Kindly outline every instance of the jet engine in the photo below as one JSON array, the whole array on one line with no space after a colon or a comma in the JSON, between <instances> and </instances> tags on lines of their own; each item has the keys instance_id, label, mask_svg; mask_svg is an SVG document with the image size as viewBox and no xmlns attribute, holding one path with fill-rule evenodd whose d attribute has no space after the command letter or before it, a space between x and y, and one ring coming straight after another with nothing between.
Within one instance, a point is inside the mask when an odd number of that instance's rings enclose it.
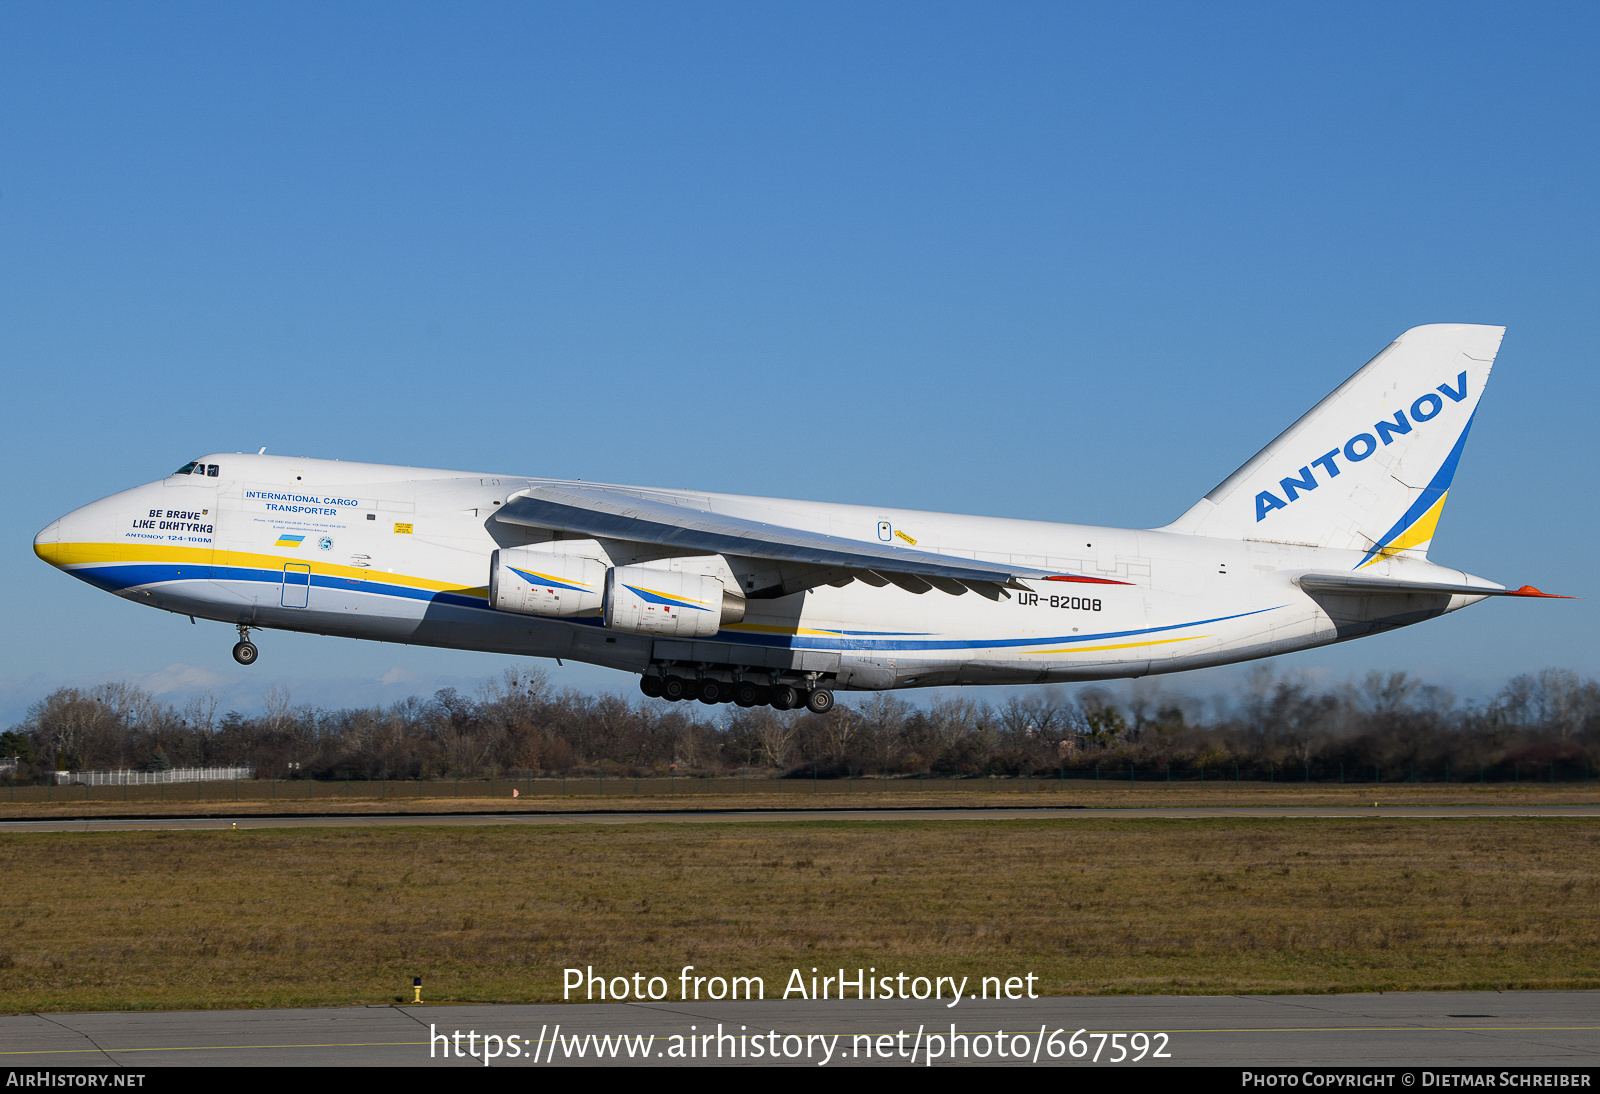
<instances>
[{"instance_id":1,"label":"jet engine","mask_svg":"<svg viewBox=\"0 0 1600 1094\"><path fill-rule=\"evenodd\" d=\"M614 567L607 573L603 619L606 628L643 634L703 638L715 635L722 625L743 620L745 603L742 597L727 592L722 582L715 577L636 566Z\"/></svg>"},{"instance_id":2,"label":"jet engine","mask_svg":"<svg viewBox=\"0 0 1600 1094\"><path fill-rule=\"evenodd\" d=\"M551 617L597 616L602 613L607 568L603 563L582 557L557 555L525 548L503 548L492 552L489 603L498 610Z\"/></svg>"}]
</instances>

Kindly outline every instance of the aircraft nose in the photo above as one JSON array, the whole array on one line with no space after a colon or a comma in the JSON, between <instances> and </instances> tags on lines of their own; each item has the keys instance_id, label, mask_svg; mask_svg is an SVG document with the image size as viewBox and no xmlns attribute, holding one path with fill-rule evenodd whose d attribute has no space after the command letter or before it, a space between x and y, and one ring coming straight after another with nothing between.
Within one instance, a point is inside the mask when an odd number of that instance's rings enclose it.
<instances>
[{"instance_id":1,"label":"aircraft nose","mask_svg":"<svg viewBox=\"0 0 1600 1094\"><path fill-rule=\"evenodd\" d=\"M34 537L34 553L44 561L59 568L87 561L82 555L86 544L104 544L113 538L113 526L120 507L112 496L72 510L51 522Z\"/></svg>"},{"instance_id":2,"label":"aircraft nose","mask_svg":"<svg viewBox=\"0 0 1600 1094\"><path fill-rule=\"evenodd\" d=\"M55 564L55 548L61 543L60 529L61 521L59 518L49 524L34 537L34 550L37 556L48 563Z\"/></svg>"}]
</instances>

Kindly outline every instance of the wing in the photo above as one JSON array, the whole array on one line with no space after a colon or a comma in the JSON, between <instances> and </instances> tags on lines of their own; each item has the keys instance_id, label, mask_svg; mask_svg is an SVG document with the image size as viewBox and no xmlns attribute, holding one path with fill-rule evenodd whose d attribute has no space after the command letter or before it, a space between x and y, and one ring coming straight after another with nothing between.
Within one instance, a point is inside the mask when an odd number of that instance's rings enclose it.
<instances>
[{"instance_id":1,"label":"wing","mask_svg":"<svg viewBox=\"0 0 1600 1094\"><path fill-rule=\"evenodd\" d=\"M957 596L971 589L993 599L1019 578L1047 579L1060 576L1042 570L890 547L722 514L709 510L602 488L566 484L536 487L514 495L495 513L495 519L517 525L578 533L594 537L653 544L680 550L767 560L845 572L875 585L890 583L920 594L934 587Z\"/></svg>"},{"instance_id":2,"label":"wing","mask_svg":"<svg viewBox=\"0 0 1600 1094\"><path fill-rule=\"evenodd\" d=\"M1486 596L1510 596L1556 598L1574 598L1555 594L1544 593L1529 584L1514 590L1494 585L1478 585L1437 582L1426 582L1339 572L1310 572L1297 575L1295 582L1307 591L1359 595L1404 594L1440 594Z\"/></svg>"}]
</instances>

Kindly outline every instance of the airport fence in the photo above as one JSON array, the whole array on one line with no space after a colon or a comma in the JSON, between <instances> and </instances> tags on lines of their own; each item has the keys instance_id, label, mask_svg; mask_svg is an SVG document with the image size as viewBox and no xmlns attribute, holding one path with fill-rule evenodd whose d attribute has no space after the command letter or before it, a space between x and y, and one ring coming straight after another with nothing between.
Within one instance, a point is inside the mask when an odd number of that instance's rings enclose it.
<instances>
[{"instance_id":1,"label":"airport fence","mask_svg":"<svg viewBox=\"0 0 1600 1094\"><path fill-rule=\"evenodd\" d=\"M181 769L159 773L167 778L21 785L9 779L0 800L17 803L42 802L314 801L560 798L634 798L659 797L736 800L745 796L781 797L890 795L901 798L933 793L1090 795L1096 790L1180 788L1259 791L1273 789L1394 788L1422 785L1582 785L1595 783L1596 771L1587 763L1510 763L1493 765L1421 767L1409 765L1098 764L962 776L896 773L812 767L780 777L766 768L727 773L573 772L567 774L413 779L301 778L254 778L248 768L199 770L235 770L235 777L180 778Z\"/></svg>"},{"instance_id":2,"label":"airport fence","mask_svg":"<svg viewBox=\"0 0 1600 1094\"><path fill-rule=\"evenodd\" d=\"M164 783L212 782L254 779L255 768L246 766L213 766L201 767L172 768L158 771L124 770L98 771L58 771L54 773L55 785L117 786L126 785L154 785Z\"/></svg>"}]
</instances>

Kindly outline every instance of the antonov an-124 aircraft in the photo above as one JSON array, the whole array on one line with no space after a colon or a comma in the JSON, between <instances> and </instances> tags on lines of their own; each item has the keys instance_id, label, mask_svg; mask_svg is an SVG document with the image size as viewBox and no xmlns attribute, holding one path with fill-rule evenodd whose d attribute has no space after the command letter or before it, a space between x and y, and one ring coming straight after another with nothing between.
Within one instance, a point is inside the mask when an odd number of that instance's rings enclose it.
<instances>
[{"instance_id":1,"label":"antonov an-124 aircraft","mask_svg":"<svg viewBox=\"0 0 1600 1094\"><path fill-rule=\"evenodd\" d=\"M53 522L35 538L36 554L75 577L137 603L238 626L237 662L255 662L252 629L274 629L582 661L637 673L645 696L828 711L834 690L1098 680L1186 670L1289 653L1408 625L1496 596L1547 596L1528 585L1515 590L1430 562L1427 552L1504 330L1482 325L1428 325L1406 332L1170 525L1132 530L536 478L247 454L206 454L162 479L82 507Z\"/></svg>"}]
</instances>

